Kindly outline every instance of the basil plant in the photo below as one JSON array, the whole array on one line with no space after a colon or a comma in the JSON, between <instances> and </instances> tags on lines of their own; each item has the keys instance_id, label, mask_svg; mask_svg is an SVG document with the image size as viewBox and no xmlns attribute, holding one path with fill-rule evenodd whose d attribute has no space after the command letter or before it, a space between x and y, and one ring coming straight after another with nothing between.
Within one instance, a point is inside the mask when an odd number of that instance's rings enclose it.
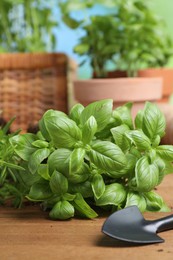
<instances>
[{"instance_id":1,"label":"basil plant","mask_svg":"<svg viewBox=\"0 0 173 260\"><path fill-rule=\"evenodd\" d=\"M49 210L49 215L51 219L69 219L76 215L89 218L94 218L98 216L99 212L106 211L115 211L131 205L137 205L141 211L168 211L170 210L163 200L161 196L156 193L155 189L162 181L165 175L173 172L172 161L173 163L173 146L169 145L160 145L160 141L165 132L165 119L162 113L156 105L152 103L146 102L144 109L139 111L133 122L131 114L132 103L128 103L113 110L112 107L113 103L111 99L107 99L92 103L85 107L80 104L76 104L71 110L68 115L60 111L52 110L47 110L39 122L39 130L37 134L28 133L15 135L10 140L16 154L21 160L21 165L25 170L18 173L18 180L22 186L22 192L25 191L25 196L28 200L41 203L43 209Z\"/></svg>"}]
</instances>

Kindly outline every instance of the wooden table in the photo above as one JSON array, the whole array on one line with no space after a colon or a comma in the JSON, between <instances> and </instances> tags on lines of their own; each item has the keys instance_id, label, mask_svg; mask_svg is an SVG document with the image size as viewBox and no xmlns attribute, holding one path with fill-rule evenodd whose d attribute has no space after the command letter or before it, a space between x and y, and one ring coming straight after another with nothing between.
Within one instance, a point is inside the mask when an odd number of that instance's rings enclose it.
<instances>
[{"instance_id":1,"label":"wooden table","mask_svg":"<svg viewBox=\"0 0 173 260\"><path fill-rule=\"evenodd\" d=\"M73 219L69 221L52 221L48 219L47 213L43 213L38 206L28 206L23 209L17 210L11 208L3 207L0 208L0 260L41 260L45 259L52 260L79 260L111 260L115 259L126 260L153 260L158 259L169 260L173 260L173 230L160 233L160 235L165 241L164 243L145 245L136 245L126 244L102 234L101 229L102 225L105 220L105 216L92 220ZM173 175L167 175L158 189L158 193L161 194L169 206L173 206ZM147 219L155 219L171 214L169 213L162 213L144 213L144 217Z\"/></svg>"}]
</instances>

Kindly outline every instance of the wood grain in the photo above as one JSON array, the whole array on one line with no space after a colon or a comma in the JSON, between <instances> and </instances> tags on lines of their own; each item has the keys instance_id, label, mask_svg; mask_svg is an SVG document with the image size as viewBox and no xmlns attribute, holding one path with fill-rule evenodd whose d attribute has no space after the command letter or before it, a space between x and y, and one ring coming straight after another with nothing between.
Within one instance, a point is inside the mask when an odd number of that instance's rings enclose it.
<instances>
[{"instance_id":1,"label":"wood grain","mask_svg":"<svg viewBox=\"0 0 173 260\"><path fill-rule=\"evenodd\" d=\"M11 208L5 207L0 207L0 260L36 260L40 259L59 260L97 260L116 259L125 260L129 259L138 260L154 260L156 259L173 260L173 230L163 232L159 234L165 241L164 243L147 245L136 245L124 243L120 241L112 239L101 233L101 227L107 216L103 216L93 220L74 219L67 221L53 221L48 218L48 214L40 209L39 206L27 206L19 211ZM157 191L164 199L170 207L173 206L173 175L167 175ZM172 213L162 213L144 213L144 217L147 219L156 219L170 214Z\"/></svg>"}]
</instances>

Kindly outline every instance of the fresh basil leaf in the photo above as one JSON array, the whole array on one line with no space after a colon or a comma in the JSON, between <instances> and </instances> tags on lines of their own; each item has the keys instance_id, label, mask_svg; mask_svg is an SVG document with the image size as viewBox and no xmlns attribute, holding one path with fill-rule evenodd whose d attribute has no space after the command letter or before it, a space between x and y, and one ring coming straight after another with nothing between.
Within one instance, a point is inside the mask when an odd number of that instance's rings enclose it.
<instances>
[{"instance_id":1,"label":"fresh basil leaf","mask_svg":"<svg viewBox=\"0 0 173 260\"><path fill-rule=\"evenodd\" d=\"M145 199L143 195L134 191L132 192L133 191L129 191L127 195L126 203L125 207L131 206L135 205L138 206L139 210L142 212L144 212L146 209L147 204Z\"/></svg>"},{"instance_id":2,"label":"fresh basil leaf","mask_svg":"<svg viewBox=\"0 0 173 260\"><path fill-rule=\"evenodd\" d=\"M37 139L36 135L28 133L27 134L17 135L14 136L9 139L10 142L14 149L14 150L19 157L26 161L28 161L33 153L36 151L36 147L33 147L32 143Z\"/></svg>"},{"instance_id":3,"label":"fresh basil leaf","mask_svg":"<svg viewBox=\"0 0 173 260\"><path fill-rule=\"evenodd\" d=\"M66 193L62 195L63 200L69 201L73 201L75 199L76 195L68 193Z\"/></svg>"},{"instance_id":4,"label":"fresh basil leaf","mask_svg":"<svg viewBox=\"0 0 173 260\"><path fill-rule=\"evenodd\" d=\"M66 176L70 175L69 174L69 164L70 158L72 151L68 149L62 148L55 150L48 158L48 163L50 175L56 170L62 173Z\"/></svg>"},{"instance_id":5,"label":"fresh basil leaf","mask_svg":"<svg viewBox=\"0 0 173 260\"><path fill-rule=\"evenodd\" d=\"M45 121L46 117L55 116L58 118L61 117L67 117L67 116L64 112L51 109L49 110L47 110L44 114L42 118L40 119L39 123L39 127L42 134L46 140L50 141L51 139L48 131L47 130L45 123Z\"/></svg>"},{"instance_id":6,"label":"fresh basil leaf","mask_svg":"<svg viewBox=\"0 0 173 260\"><path fill-rule=\"evenodd\" d=\"M157 165L152 163L150 164L149 160L147 156L142 156L137 162L135 170L135 174L138 191L143 192L151 191L151 190L155 188L159 181L159 170Z\"/></svg>"},{"instance_id":7,"label":"fresh basil leaf","mask_svg":"<svg viewBox=\"0 0 173 260\"><path fill-rule=\"evenodd\" d=\"M81 114L84 109L84 106L81 104L77 104L73 106L70 111L69 116L72 120L74 120L77 124L78 125L80 124L80 120Z\"/></svg>"},{"instance_id":8,"label":"fresh basil leaf","mask_svg":"<svg viewBox=\"0 0 173 260\"><path fill-rule=\"evenodd\" d=\"M86 149L80 148L75 148L71 154L70 156L69 167L69 171L70 175L74 173L79 172L84 162L85 150Z\"/></svg>"},{"instance_id":9,"label":"fresh basil leaf","mask_svg":"<svg viewBox=\"0 0 173 260\"><path fill-rule=\"evenodd\" d=\"M86 217L91 219L96 217L98 216L96 212L89 206L83 198L81 194L79 193L77 193L75 198L73 202L73 203L75 210L76 210L81 214Z\"/></svg>"},{"instance_id":10,"label":"fresh basil leaf","mask_svg":"<svg viewBox=\"0 0 173 260\"><path fill-rule=\"evenodd\" d=\"M49 156L50 152L51 151L47 148L43 148L36 150L30 157L28 164L28 167L32 174L34 174L37 170L41 162L42 162Z\"/></svg>"},{"instance_id":11,"label":"fresh basil leaf","mask_svg":"<svg viewBox=\"0 0 173 260\"><path fill-rule=\"evenodd\" d=\"M145 199L146 197L147 206L147 210L150 211L160 211L160 209L161 209L163 205L163 201L162 197L157 194L153 191L149 191L151 192L144 193Z\"/></svg>"},{"instance_id":12,"label":"fresh basil leaf","mask_svg":"<svg viewBox=\"0 0 173 260\"><path fill-rule=\"evenodd\" d=\"M106 186L105 190L103 194L100 198L96 200L96 205L98 206L115 205L117 206L121 205L124 201L126 197L126 192L123 186L124 185L122 185L118 183L114 183L112 184L106 185Z\"/></svg>"},{"instance_id":13,"label":"fresh basil leaf","mask_svg":"<svg viewBox=\"0 0 173 260\"><path fill-rule=\"evenodd\" d=\"M142 130L132 130L125 133L125 134L137 148L140 151L145 151L151 149L151 142L149 138L144 134Z\"/></svg>"},{"instance_id":14,"label":"fresh basil leaf","mask_svg":"<svg viewBox=\"0 0 173 260\"><path fill-rule=\"evenodd\" d=\"M29 193L26 197L28 199L32 201L43 201L51 197L52 196L52 192L49 186L49 182L45 180L41 180L39 181L34 183L31 187Z\"/></svg>"},{"instance_id":15,"label":"fresh basil leaf","mask_svg":"<svg viewBox=\"0 0 173 260\"><path fill-rule=\"evenodd\" d=\"M61 201L57 202L49 213L50 218L54 220L60 219L61 220L65 220L73 217L74 215L74 208L72 204L70 202L66 201Z\"/></svg>"},{"instance_id":16,"label":"fresh basil leaf","mask_svg":"<svg viewBox=\"0 0 173 260\"><path fill-rule=\"evenodd\" d=\"M61 196L61 195L66 193L68 189L68 181L66 177L61 173L57 171L54 171L54 172L51 177L50 180L49 184L51 189L53 193L59 195L57 196Z\"/></svg>"},{"instance_id":17,"label":"fresh basil leaf","mask_svg":"<svg viewBox=\"0 0 173 260\"><path fill-rule=\"evenodd\" d=\"M160 137L164 136L165 132L166 122L165 123L165 118L163 114L155 104L148 102L146 102L143 115L143 120L142 129L145 134L149 137L151 141L155 140L156 136L159 135Z\"/></svg>"},{"instance_id":18,"label":"fresh basil leaf","mask_svg":"<svg viewBox=\"0 0 173 260\"><path fill-rule=\"evenodd\" d=\"M66 117L61 117L59 118L54 116L50 116L45 118L45 124L46 128L48 131L52 141L56 148L70 148L74 147L77 142L80 141L82 136L81 131L78 127L74 121Z\"/></svg>"},{"instance_id":19,"label":"fresh basil leaf","mask_svg":"<svg viewBox=\"0 0 173 260\"><path fill-rule=\"evenodd\" d=\"M86 181L82 183L70 183L69 186L68 192L73 193L73 194L76 193L80 193L84 198L88 198L93 196L93 193L90 181L86 180L88 181Z\"/></svg>"},{"instance_id":20,"label":"fresh basil leaf","mask_svg":"<svg viewBox=\"0 0 173 260\"><path fill-rule=\"evenodd\" d=\"M164 161L165 166L164 173L165 175L170 174L172 174L173 172L173 166L172 162L168 161Z\"/></svg>"},{"instance_id":21,"label":"fresh basil leaf","mask_svg":"<svg viewBox=\"0 0 173 260\"><path fill-rule=\"evenodd\" d=\"M38 148L46 148L50 145L49 144L47 141L42 140L37 140L33 142L32 145Z\"/></svg>"},{"instance_id":22,"label":"fresh basil leaf","mask_svg":"<svg viewBox=\"0 0 173 260\"><path fill-rule=\"evenodd\" d=\"M160 157L156 157L153 163L156 164L157 168L158 166L159 172L159 177L157 185L159 185L162 181L165 175L165 168L166 166L164 160L163 161Z\"/></svg>"},{"instance_id":23,"label":"fresh basil leaf","mask_svg":"<svg viewBox=\"0 0 173 260\"><path fill-rule=\"evenodd\" d=\"M84 182L89 178L90 174L90 170L87 164L85 163L83 163L79 171L74 173L70 173L70 175L68 177L69 182L71 182L75 184L75 183L79 183Z\"/></svg>"},{"instance_id":24,"label":"fresh basil leaf","mask_svg":"<svg viewBox=\"0 0 173 260\"><path fill-rule=\"evenodd\" d=\"M136 129L142 129L143 121L144 110L138 110L137 114L136 115L134 120Z\"/></svg>"},{"instance_id":25,"label":"fresh basil leaf","mask_svg":"<svg viewBox=\"0 0 173 260\"><path fill-rule=\"evenodd\" d=\"M126 159L125 155L120 148L116 145L108 141L99 141L92 145L92 148L89 152L88 150L88 155L92 163L94 163L97 167L106 171L112 171L122 169L126 164Z\"/></svg>"},{"instance_id":26,"label":"fresh basil leaf","mask_svg":"<svg viewBox=\"0 0 173 260\"><path fill-rule=\"evenodd\" d=\"M95 199L99 199L103 194L105 190L105 184L103 179L101 175L99 174L95 174L92 179L91 184L94 195L97 198Z\"/></svg>"},{"instance_id":27,"label":"fresh basil leaf","mask_svg":"<svg viewBox=\"0 0 173 260\"><path fill-rule=\"evenodd\" d=\"M108 124L112 114L112 109L113 101L110 99L104 99L106 100L97 101L92 103L85 107L81 114L81 123L83 126L92 115L96 120L97 122L97 130L99 131L106 127L107 123Z\"/></svg>"},{"instance_id":28,"label":"fresh basil leaf","mask_svg":"<svg viewBox=\"0 0 173 260\"><path fill-rule=\"evenodd\" d=\"M47 164L40 164L38 167L37 173L44 179L46 180L50 180L50 178L48 166Z\"/></svg>"},{"instance_id":29,"label":"fresh basil leaf","mask_svg":"<svg viewBox=\"0 0 173 260\"><path fill-rule=\"evenodd\" d=\"M92 140L97 130L97 123L94 117L92 115L86 122L83 127L82 130L82 140L84 144L89 144Z\"/></svg>"},{"instance_id":30,"label":"fresh basil leaf","mask_svg":"<svg viewBox=\"0 0 173 260\"><path fill-rule=\"evenodd\" d=\"M167 161L173 161L173 145L159 145L156 149L157 154L163 159Z\"/></svg>"},{"instance_id":31,"label":"fresh basil leaf","mask_svg":"<svg viewBox=\"0 0 173 260\"><path fill-rule=\"evenodd\" d=\"M126 125L131 129L133 129L133 122L131 114L131 109L133 104L130 102L129 102L124 105L116 108L115 110L118 114L121 119L121 124L125 124Z\"/></svg>"},{"instance_id":32,"label":"fresh basil leaf","mask_svg":"<svg viewBox=\"0 0 173 260\"><path fill-rule=\"evenodd\" d=\"M125 134L129 129L129 127L128 126L123 124L123 125L118 126L111 129L111 132L115 141L115 142L124 152L128 150L130 146L130 143L128 139L125 135Z\"/></svg>"}]
</instances>

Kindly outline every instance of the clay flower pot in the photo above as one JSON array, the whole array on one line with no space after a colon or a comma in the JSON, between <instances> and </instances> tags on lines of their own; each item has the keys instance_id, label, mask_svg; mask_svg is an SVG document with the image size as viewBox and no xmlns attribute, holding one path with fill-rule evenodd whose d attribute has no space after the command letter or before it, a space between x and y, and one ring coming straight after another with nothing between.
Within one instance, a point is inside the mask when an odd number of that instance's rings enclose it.
<instances>
[{"instance_id":1,"label":"clay flower pot","mask_svg":"<svg viewBox=\"0 0 173 260\"><path fill-rule=\"evenodd\" d=\"M167 102L170 96L173 92L173 69L171 68L153 68L149 69L146 69L138 71L138 76L141 77L148 77L146 78L153 77L162 77L163 79L163 98L160 100L163 102Z\"/></svg>"},{"instance_id":2,"label":"clay flower pot","mask_svg":"<svg viewBox=\"0 0 173 260\"><path fill-rule=\"evenodd\" d=\"M114 108L122 105L127 102L134 102L133 109L133 114L137 113L137 110L143 107L145 101L155 102L160 99L161 99L162 95L162 78L141 78L137 77L135 78L100 79L80 80L74 81L74 97L76 101L81 103L85 106L94 101L109 98L113 99L114 104Z\"/></svg>"}]
</instances>

